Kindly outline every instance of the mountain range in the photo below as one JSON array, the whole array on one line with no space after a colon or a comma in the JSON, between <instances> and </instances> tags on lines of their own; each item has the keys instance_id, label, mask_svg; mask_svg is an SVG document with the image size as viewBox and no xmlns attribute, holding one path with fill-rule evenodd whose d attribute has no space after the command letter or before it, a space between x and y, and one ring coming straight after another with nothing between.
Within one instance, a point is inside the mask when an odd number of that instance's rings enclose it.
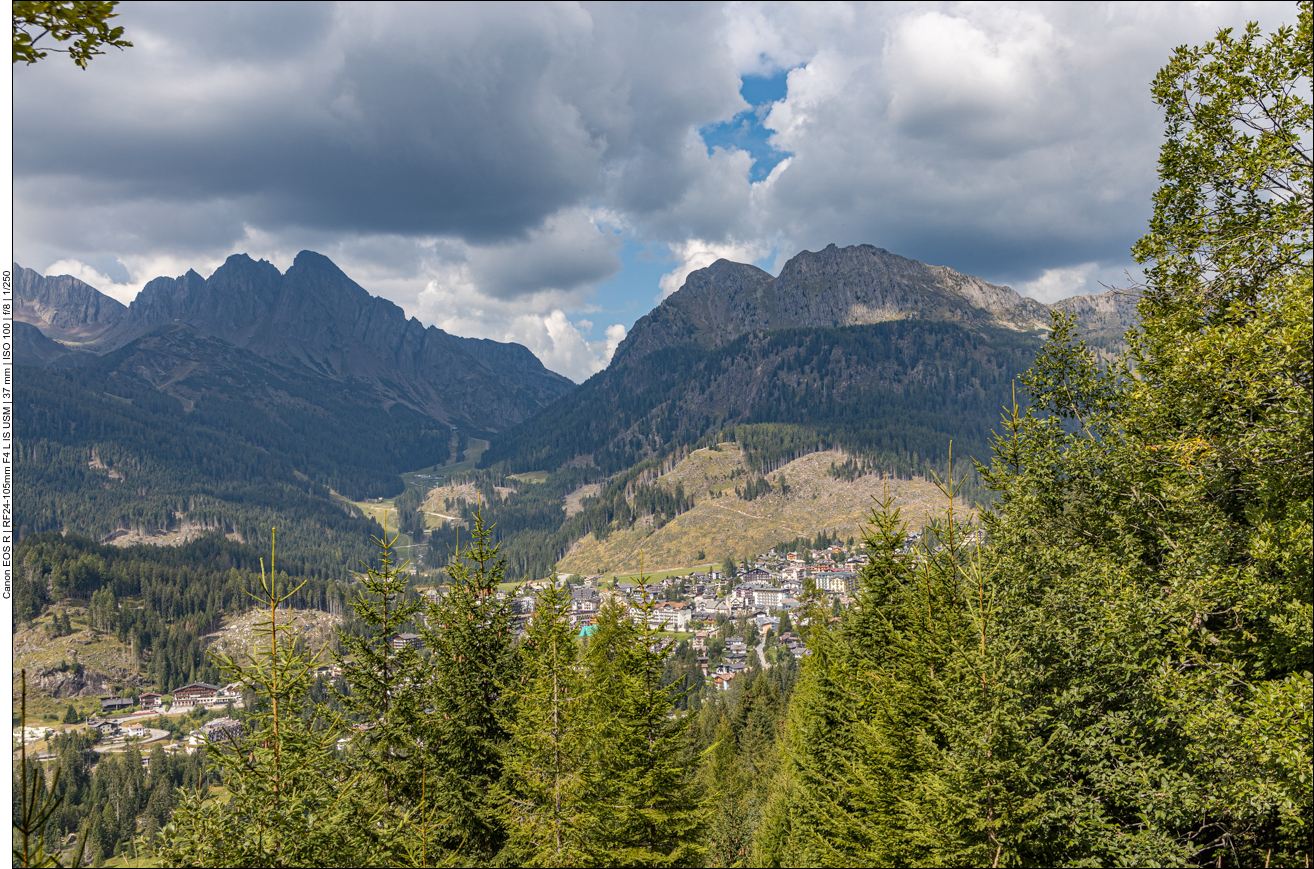
<instances>
[{"instance_id":1,"label":"mountain range","mask_svg":"<svg viewBox=\"0 0 1314 869\"><path fill-rule=\"evenodd\" d=\"M326 257L303 250L285 274L266 261L255 261L245 254L233 255L206 280L193 270L177 278L159 277L148 283L128 307L71 276L47 277L15 265L16 320L35 326L46 336L72 349L101 355L118 349L165 325L182 324L261 358L335 382L368 383L386 407L398 402L434 419L481 431L495 431L528 418L574 386L570 380L546 369L523 345L458 337L407 318L399 306L366 292Z\"/></svg>"},{"instance_id":2,"label":"mountain range","mask_svg":"<svg viewBox=\"0 0 1314 869\"><path fill-rule=\"evenodd\" d=\"M528 424L512 427L498 437L480 464L516 472L550 469L587 460L611 473L679 443L692 443L721 428L752 423L799 424L851 449L878 448L928 458L945 451L954 437L984 458L988 433L1010 391L1013 378L1027 368L1056 311L1073 314L1084 338L1098 347L1118 348L1135 320L1135 297L1113 292L1072 298L1048 305L948 268L923 264L869 245L799 252L776 277L754 266L722 260L690 274L682 287L634 325L607 368L559 400ZM597 406L613 409L605 418L593 412Z\"/></svg>"},{"instance_id":3,"label":"mountain range","mask_svg":"<svg viewBox=\"0 0 1314 869\"><path fill-rule=\"evenodd\" d=\"M277 521L319 572L354 563L374 526L338 499L394 496L404 489L399 473L456 460L466 434L491 441L480 462L483 484L502 488L484 503L507 541L514 574L538 574L584 533L636 520L644 505L672 499L638 494L658 463L698 445L736 439L757 476L810 451L834 447L903 476L943 468L952 441L955 456L988 457L990 432L1017 376L1029 366L1056 310L1072 313L1088 342L1115 350L1135 320L1135 299L1115 293L1076 297L1049 306L949 268L926 265L872 246L831 247L793 257L776 278L754 266L722 260L690 274L682 287L635 324L606 369L579 386L548 370L524 346L454 336L406 317L399 307L362 289L324 256L304 250L286 272L242 254L230 257L213 275L154 279L128 307L70 276L45 277L16 265L16 408L20 531L79 530L106 539L134 528L146 533L187 526L251 539ZM571 520L563 504L573 490L603 483L596 503L585 497ZM508 476L533 471L547 479L535 486Z\"/></svg>"}]
</instances>

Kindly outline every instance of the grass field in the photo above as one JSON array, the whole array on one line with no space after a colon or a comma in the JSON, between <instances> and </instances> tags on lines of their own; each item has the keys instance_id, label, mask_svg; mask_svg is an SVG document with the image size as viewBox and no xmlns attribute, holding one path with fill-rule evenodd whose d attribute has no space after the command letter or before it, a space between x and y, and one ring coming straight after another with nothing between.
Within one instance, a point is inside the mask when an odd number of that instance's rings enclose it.
<instances>
[{"instance_id":1,"label":"grass field","mask_svg":"<svg viewBox=\"0 0 1314 869\"><path fill-rule=\"evenodd\" d=\"M556 567L560 573L636 576L641 563L653 566L655 576L670 572L685 573L709 563L716 566L729 556L737 560L755 557L777 543L801 536L811 537L824 529L841 538L861 538L876 497L888 488L905 521L914 529L948 505L935 485L923 480L884 480L874 473L846 483L828 474L831 464L841 464L848 457L838 450L809 454L768 475L774 491L747 502L734 493L750 479L742 452L735 445L723 444L718 450L697 449L658 482L672 489L678 482L695 497L696 507L657 529L650 520L639 520L631 529L614 531L603 541L590 534L578 541ZM782 473L790 490L785 495L780 492L779 481ZM971 511L959 501L960 517Z\"/></svg>"},{"instance_id":2,"label":"grass field","mask_svg":"<svg viewBox=\"0 0 1314 869\"><path fill-rule=\"evenodd\" d=\"M694 572L706 572L719 567L718 563L707 563L684 567L679 567L660 570L650 570L646 569L641 573L637 571L631 572L609 573L601 575L601 579L609 584L613 581L620 583L627 582L638 585L641 579L646 578L647 582L654 583L666 578L674 576L685 576Z\"/></svg>"}]
</instances>

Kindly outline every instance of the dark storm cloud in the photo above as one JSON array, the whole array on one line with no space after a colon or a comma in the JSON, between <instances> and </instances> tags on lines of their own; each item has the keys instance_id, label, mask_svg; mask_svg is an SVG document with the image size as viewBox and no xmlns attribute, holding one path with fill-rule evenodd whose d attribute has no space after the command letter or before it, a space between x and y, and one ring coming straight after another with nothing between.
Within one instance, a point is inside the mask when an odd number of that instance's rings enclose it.
<instances>
[{"instance_id":1,"label":"dark storm cloud","mask_svg":"<svg viewBox=\"0 0 1314 869\"><path fill-rule=\"evenodd\" d=\"M641 19L625 6L594 11L546 5L325 7L294 3L262 13L266 4L162 6L126 4L122 20L139 47L98 62L92 76L45 64L17 71L16 113L43 121L16 141L15 169L19 178L75 178L103 201L242 201L245 220L267 227L297 225L344 231L447 235L483 242L522 234L560 209L603 194L608 170L646 179L637 189L623 183L622 203L638 210L662 207L698 179L698 167L683 166L682 151L689 130L737 107L737 75L716 44L717 10L649 10ZM287 41L252 33L286 33Z\"/></svg>"},{"instance_id":2,"label":"dark storm cloud","mask_svg":"<svg viewBox=\"0 0 1314 869\"><path fill-rule=\"evenodd\" d=\"M1002 282L1047 299L1100 290L1099 281L1118 281L1149 213L1162 125L1148 86L1175 46L1206 41L1220 28L1258 19L1266 30L1295 17L1292 4L523 4L126 3L119 7L134 48L97 58L86 72L51 61L14 69L16 256L37 269L51 265L108 283L124 299L155 275L210 268L241 250L285 266L302 247L326 252L359 281L426 320L465 334L523 341L559 370L579 378L603 364L621 329L646 309L658 288L634 279L626 323L592 322L591 287L618 274L623 243L671 255L660 292L674 292L688 272L721 256L778 265L801 249L863 242ZM749 104L739 93L743 76L776 82L775 90ZM747 125L747 151L722 133L730 121Z\"/></svg>"}]
</instances>

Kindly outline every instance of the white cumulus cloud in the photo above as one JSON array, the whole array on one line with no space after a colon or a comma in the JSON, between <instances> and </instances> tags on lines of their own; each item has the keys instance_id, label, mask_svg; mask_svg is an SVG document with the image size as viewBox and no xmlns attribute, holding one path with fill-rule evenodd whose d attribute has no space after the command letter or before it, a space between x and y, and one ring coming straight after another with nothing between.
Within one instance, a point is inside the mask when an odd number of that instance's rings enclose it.
<instances>
[{"instance_id":1,"label":"white cumulus cloud","mask_svg":"<svg viewBox=\"0 0 1314 869\"><path fill-rule=\"evenodd\" d=\"M708 266L720 259L742 262L753 262L771 253L771 246L765 242L746 242L730 241L718 243L697 239L683 241L669 245L678 263L677 267L659 278L659 293L655 301L661 301L680 289L691 272Z\"/></svg>"}]
</instances>

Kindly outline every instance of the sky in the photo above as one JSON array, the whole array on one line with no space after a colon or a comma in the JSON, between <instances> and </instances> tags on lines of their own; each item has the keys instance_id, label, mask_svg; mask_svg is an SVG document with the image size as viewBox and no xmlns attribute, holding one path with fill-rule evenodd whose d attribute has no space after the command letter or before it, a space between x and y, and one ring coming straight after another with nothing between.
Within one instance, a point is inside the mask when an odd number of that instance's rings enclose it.
<instances>
[{"instance_id":1,"label":"sky","mask_svg":"<svg viewBox=\"0 0 1314 869\"><path fill-rule=\"evenodd\" d=\"M129 3L117 18L134 47L95 58L85 72L58 55L14 70L14 257L43 274L73 274L126 304L149 279L194 269L206 277L230 254L244 252L286 269L302 248L326 254L365 289L398 303L409 315L458 335L522 342L552 369L580 382L603 368L632 323L681 286L687 273L722 258L754 263L774 274L798 251L863 243L1005 284L1045 302L1128 284L1137 273L1128 253L1149 217L1163 123L1149 86L1175 46L1204 43L1220 29L1258 21L1266 32L1296 19L1295 3L752 3L643 4Z\"/></svg>"}]
</instances>

